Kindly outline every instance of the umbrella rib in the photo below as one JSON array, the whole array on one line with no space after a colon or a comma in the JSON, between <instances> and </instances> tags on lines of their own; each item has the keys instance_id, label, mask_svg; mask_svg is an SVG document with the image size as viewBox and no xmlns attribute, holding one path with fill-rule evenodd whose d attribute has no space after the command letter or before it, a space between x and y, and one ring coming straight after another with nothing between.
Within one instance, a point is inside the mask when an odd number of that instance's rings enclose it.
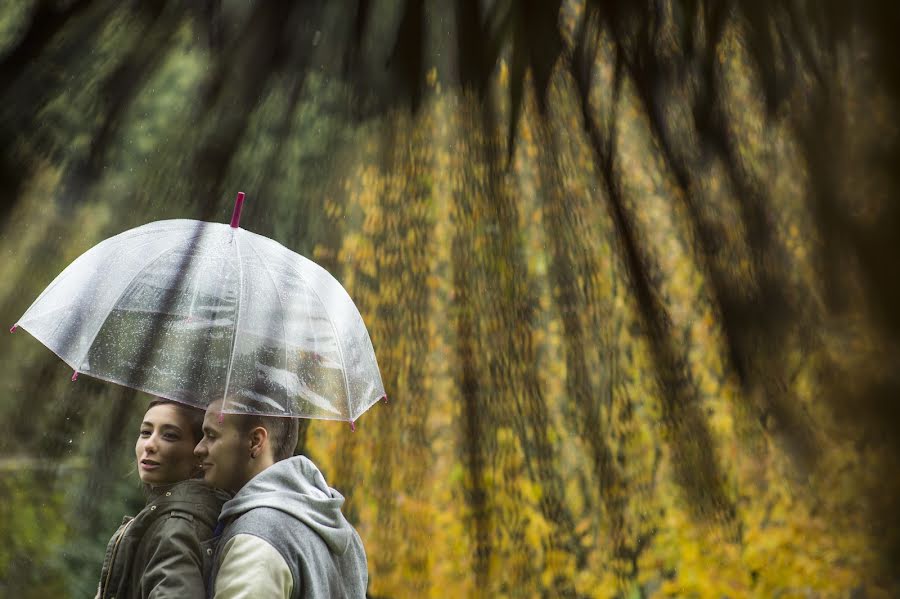
<instances>
[{"instance_id":1,"label":"umbrella rib","mask_svg":"<svg viewBox=\"0 0 900 599\"><path fill-rule=\"evenodd\" d=\"M168 252L175 248L183 240L176 240L175 242L161 251L150 261L139 268L122 290L116 299L111 305L110 312L111 312L134 283L137 278L146 270L160 259ZM87 345L84 353L77 362L77 366L76 371L80 370L83 362L89 352L99 333L106 321L105 317L101 321L94 333L89 344Z\"/></svg>"},{"instance_id":2,"label":"umbrella rib","mask_svg":"<svg viewBox=\"0 0 900 599\"><path fill-rule=\"evenodd\" d=\"M304 275L292 262L288 261L287 265L294 270L295 274L305 283L325 310L328 322L332 329L340 360L341 370L345 385L345 391L347 399L349 417L351 421L355 419L352 409L351 402L351 395L346 370L346 364L344 360L343 350L340 338L333 322L327 310L327 306L319 295L314 286L312 286Z\"/></svg>"},{"instance_id":3,"label":"umbrella rib","mask_svg":"<svg viewBox=\"0 0 900 599\"><path fill-rule=\"evenodd\" d=\"M252 237L248 236L248 244L263 266L278 298L282 316L281 321L283 338L284 364L286 371L288 366L287 349L287 338L285 326L285 310L280 291L268 265L263 259L260 253L255 247Z\"/></svg>"},{"instance_id":4,"label":"umbrella rib","mask_svg":"<svg viewBox=\"0 0 900 599\"><path fill-rule=\"evenodd\" d=\"M231 348L226 376L222 405L222 410L225 411L228 393L233 366L235 348L241 312L241 304L243 297L243 266L239 244L239 234L240 229L232 229L233 234L234 246L237 257L237 266L239 286L236 307L235 321L232 336Z\"/></svg>"}]
</instances>

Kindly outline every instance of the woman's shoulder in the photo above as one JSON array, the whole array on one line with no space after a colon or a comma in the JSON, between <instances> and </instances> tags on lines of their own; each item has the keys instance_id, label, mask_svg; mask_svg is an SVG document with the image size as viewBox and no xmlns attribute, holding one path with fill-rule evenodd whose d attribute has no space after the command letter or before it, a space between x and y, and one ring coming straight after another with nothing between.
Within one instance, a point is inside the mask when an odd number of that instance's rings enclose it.
<instances>
[{"instance_id":1,"label":"woman's shoulder","mask_svg":"<svg viewBox=\"0 0 900 599\"><path fill-rule=\"evenodd\" d=\"M209 498L217 501L224 502L231 498L231 495L224 491L210 486L200 479L189 479L174 484L167 488L167 493L160 494L171 499L173 501L186 498Z\"/></svg>"},{"instance_id":2,"label":"woman's shoulder","mask_svg":"<svg viewBox=\"0 0 900 599\"><path fill-rule=\"evenodd\" d=\"M182 481L182 482L160 489L155 490L148 503L135 519L137 526L133 527L132 535L142 537L146 534L168 534L166 531L185 526L199 526L211 529L215 527L223 503L229 498L228 494L210 487L199 481Z\"/></svg>"},{"instance_id":3,"label":"woman's shoulder","mask_svg":"<svg viewBox=\"0 0 900 599\"><path fill-rule=\"evenodd\" d=\"M192 514L214 512L217 516L224 502L229 499L230 495L223 491L211 487L199 480L185 480L169 487L159 494L151 504L155 504L164 514L174 510Z\"/></svg>"}]
</instances>

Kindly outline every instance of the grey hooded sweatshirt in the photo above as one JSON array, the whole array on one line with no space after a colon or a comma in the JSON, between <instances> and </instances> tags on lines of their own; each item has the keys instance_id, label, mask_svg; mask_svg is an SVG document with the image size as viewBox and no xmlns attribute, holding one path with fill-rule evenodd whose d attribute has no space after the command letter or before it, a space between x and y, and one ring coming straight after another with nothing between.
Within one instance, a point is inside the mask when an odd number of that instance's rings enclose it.
<instances>
[{"instance_id":1,"label":"grey hooded sweatshirt","mask_svg":"<svg viewBox=\"0 0 900 599\"><path fill-rule=\"evenodd\" d=\"M210 592L218 599L235 597L336 598L364 598L368 580L366 556L360 537L340 511L345 497L328 486L318 468L305 456L296 456L278 462L253 478L230 500L225 503L219 518L220 528L224 526L217 544L217 555L213 564Z\"/></svg>"}]
</instances>

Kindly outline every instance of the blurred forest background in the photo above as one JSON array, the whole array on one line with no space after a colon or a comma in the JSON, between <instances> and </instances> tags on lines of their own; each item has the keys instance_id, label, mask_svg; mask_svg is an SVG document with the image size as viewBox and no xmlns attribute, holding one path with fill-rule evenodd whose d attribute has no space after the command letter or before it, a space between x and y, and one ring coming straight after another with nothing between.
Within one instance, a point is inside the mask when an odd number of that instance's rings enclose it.
<instances>
[{"instance_id":1,"label":"blurred forest background","mask_svg":"<svg viewBox=\"0 0 900 599\"><path fill-rule=\"evenodd\" d=\"M0 313L10 326L67 263L106 237L156 219L189 218L227 222L237 190L249 194L241 224L321 263L347 287L369 327L391 402L374 406L356 425L304 421L300 448L348 498L344 508L368 548L371 597L900 597L900 309L900 144L900 9L898 3L777 0L354 0L5 0L0 3ZM105 544L123 516L142 507L132 448L146 396L84 377L72 384L68 367L22 331L0 343L0 595L8 597L92 597Z\"/></svg>"}]
</instances>

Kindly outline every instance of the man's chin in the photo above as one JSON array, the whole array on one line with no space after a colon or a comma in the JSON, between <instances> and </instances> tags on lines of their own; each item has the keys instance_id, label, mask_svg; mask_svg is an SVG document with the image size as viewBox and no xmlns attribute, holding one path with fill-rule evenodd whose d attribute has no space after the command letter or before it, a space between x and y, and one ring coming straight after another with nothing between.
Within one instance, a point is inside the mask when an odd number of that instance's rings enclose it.
<instances>
[{"instance_id":1,"label":"man's chin","mask_svg":"<svg viewBox=\"0 0 900 599\"><path fill-rule=\"evenodd\" d=\"M211 486L216 486L216 482L214 477L211 473L209 467L203 471L203 481L207 484Z\"/></svg>"},{"instance_id":2,"label":"man's chin","mask_svg":"<svg viewBox=\"0 0 900 599\"><path fill-rule=\"evenodd\" d=\"M207 471L204 475L203 481L207 486L218 489L224 489L223 481L218 480L214 475L210 475Z\"/></svg>"}]
</instances>

